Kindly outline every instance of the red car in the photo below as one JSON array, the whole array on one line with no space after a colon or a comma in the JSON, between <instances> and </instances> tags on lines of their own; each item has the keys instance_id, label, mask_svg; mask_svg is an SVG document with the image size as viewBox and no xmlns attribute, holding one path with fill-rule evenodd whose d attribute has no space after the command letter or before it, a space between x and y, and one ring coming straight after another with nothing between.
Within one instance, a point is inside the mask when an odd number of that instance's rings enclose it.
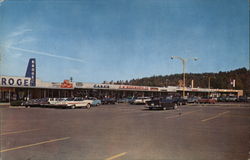
<instances>
[{"instance_id":1,"label":"red car","mask_svg":"<svg viewBox=\"0 0 250 160\"><path fill-rule=\"evenodd\" d=\"M205 104L206 103L211 104L215 104L216 102L216 100L210 97L208 98L202 98L198 100L198 103L204 103Z\"/></svg>"}]
</instances>

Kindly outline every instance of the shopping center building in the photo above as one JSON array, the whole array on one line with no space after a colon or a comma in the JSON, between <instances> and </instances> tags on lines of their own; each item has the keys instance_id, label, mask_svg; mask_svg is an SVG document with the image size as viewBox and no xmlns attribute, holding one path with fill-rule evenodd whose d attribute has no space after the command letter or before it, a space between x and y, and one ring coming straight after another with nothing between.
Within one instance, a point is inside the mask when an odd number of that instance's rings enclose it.
<instances>
[{"instance_id":1,"label":"shopping center building","mask_svg":"<svg viewBox=\"0 0 250 160\"><path fill-rule=\"evenodd\" d=\"M193 95L200 96L211 95L215 96L226 95L230 95L243 96L243 90L216 89L200 88L185 88L177 86L160 87L144 86L140 86L117 84L90 83L80 82L72 82L69 80L62 80L62 82L46 82L36 78L36 61L33 57L29 62L26 73L25 77L8 76L0 75L0 101L5 102L3 101L21 100L37 98L54 97L92 97L96 97L100 98L105 97L113 97L117 98L128 97L148 96L152 97L159 96L165 96L169 95L176 94L182 95L183 89L187 95Z\"/></svg>"}]
</instances>

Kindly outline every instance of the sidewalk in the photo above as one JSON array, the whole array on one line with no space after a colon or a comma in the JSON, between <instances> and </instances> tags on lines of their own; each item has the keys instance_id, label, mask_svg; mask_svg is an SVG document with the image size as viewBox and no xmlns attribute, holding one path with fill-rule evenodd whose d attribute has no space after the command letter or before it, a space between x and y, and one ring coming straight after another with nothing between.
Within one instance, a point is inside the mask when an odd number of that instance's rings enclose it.
<instances>
[{"instance_id":1,"label":"sidewalk","mask_svg":"<svg viewBox=\"0 0 250 160\"><path fill-rule=\"evenodd\" d=\"M0 103L0 106L10 106L10 103Z\"/></svg>"}]
</instances>

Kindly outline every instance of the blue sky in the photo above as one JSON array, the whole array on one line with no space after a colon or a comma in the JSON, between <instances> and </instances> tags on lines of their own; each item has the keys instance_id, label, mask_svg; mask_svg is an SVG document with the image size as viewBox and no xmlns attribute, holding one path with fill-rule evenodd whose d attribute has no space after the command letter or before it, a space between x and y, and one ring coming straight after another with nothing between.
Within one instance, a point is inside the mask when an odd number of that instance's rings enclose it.
<instances>
[{"instance_id":1,"label":"blue sky","mask_svg":"<svg viewBox=\"0 0 250 160\"><path fill-rule=\"evenodd\" d=\"M45 81L62 81L72 76L74 81L91 82L100 82L114 80L126 80L157 75L168 75L182 72L181 62L177 59L171 60L170 56L179 56L185 58L198 57L199 61L187 61L187 72L196 73L226 71L248 66L249 54L249 23L248 0L0 0L0 37L1 75L24 76L29 57L37 59L37 77Z\"/></svg>"}]
</instances>

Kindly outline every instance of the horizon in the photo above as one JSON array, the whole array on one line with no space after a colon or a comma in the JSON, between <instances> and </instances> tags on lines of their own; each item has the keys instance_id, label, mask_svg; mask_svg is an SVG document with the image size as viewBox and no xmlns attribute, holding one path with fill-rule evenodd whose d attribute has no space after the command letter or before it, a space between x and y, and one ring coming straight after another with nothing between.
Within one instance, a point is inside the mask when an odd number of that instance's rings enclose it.
<instances>
[{"instance_id":1,"label":"horizon","mask_svg":"<svg viewBox=\"0 0 250 160\"><path fill-rule=\"evenodd\" d=\"M104 80L100 82L90 82L80 81L76 81L73 79L72 78L72 82L77 82L94 83L101 83L105 82L109 83L113 81L115 84L118 81L123 81L123 82L127 81L130 82L132 80L142 79L145 78L149 78L161 76L163 77L167 76L182 75L184 74L182 73L172 73L174 74L160 75L153 75L149 76L151 75L144 77L134 78L122 80L109 80L111 81ZM223 71L221 70L217 72L205 72L199 73L195 72L197 73L191 72L185 72L186 75L191 74L217 74L221 72L228 73L226 72L231 72L242 69L247 69L245 70L249 71L246 67L242 67L240 68L233 69L231 70L227 70ZM24 75L0 75L1 76L8 76L21 77L25 77L25 73ZM69 79L63 79L60 81L50 81L53 82L63 82L63 80L70 80L71 77L67 78ZM50 82L48 81L47 81L38 77L37 79L47 82Z\"/></svg>"},{"instance_id":2,"label":"horizon","mask_svg":"<svg viewBox=\"0 0 250 160\"><path fill-rule=\"evenodd\" d=\"M188 61L186 73L205 73L235 70L241 68L248 68L249 64L249 13L247 1L229 0L219 0L209 1L187 0L174 1L170 0L160 0L156 1L150 0L109 0L105 1L95 0L50 0L25 0L21 1L13 0L2 0L0 4L1 25L0 30L1 35L0 42L1 75L12 76L24 76L29 57L34 57L37 61L37 78L46 81L62 81L73 76L73 81L100 83L104 81L123 81L148 77L156 75L165 75L182 74L182 65L178 59L170 60L171 55L186 58L198 57L198 61Z\"/></svg>"}]
</instances>

